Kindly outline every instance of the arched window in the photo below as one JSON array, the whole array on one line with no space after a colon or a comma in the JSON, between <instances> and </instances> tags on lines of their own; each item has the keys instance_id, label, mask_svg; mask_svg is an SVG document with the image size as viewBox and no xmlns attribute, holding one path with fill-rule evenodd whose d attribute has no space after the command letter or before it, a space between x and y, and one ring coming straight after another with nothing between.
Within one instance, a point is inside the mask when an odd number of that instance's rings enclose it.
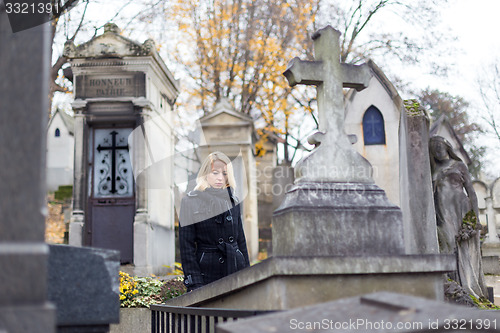
<instances>
[{"instance_id":1,"label":"arched window","mask_svg":"<svg viewBox=\"0 0 500 333\"><path fill-rule=\"evenodd\" d=\"M385 131L384 120L381 112L374 106L370 106L365 113L363 117L363 127L364 145L369 145L386 144Z\"/></svg>"},{"instance_id":2,"label":"arched window","mask_svg":"<svg viewBox=\"0 0 500 333\"><path fill-rule=\"evenodd\" d=\"M55 137L60 137L60 132L59 128L56 128L55 133Z\"/></svg>"}]
</instances>

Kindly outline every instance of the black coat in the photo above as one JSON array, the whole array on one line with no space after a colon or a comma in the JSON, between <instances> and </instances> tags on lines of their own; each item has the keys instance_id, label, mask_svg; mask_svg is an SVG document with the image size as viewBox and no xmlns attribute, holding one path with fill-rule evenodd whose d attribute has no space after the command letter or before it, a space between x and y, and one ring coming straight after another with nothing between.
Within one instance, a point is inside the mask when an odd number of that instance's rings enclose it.
<instances>
[{"instance_id":1,"label":"black coat","mask_svg":"<svg viewBox=\"0 0 500 333\"><path fill-rule=\"evenodd\" d=\"M183 199L181 203L179 236L181 259L185 278L184 282L189 291L209 283L249 266L249 261L245 237L241 218L240 205L229 189L215 189L209 188L202 192L198 191L189 192Z\"/></svg>"}]
</instances>

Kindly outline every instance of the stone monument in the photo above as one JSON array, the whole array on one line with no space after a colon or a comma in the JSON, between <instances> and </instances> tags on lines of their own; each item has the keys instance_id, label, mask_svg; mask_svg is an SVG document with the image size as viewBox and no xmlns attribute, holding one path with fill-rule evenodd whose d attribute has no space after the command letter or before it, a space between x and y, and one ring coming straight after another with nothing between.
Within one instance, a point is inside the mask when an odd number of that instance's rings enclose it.
<instances>
[{"instance_id":1,"label":"stone monument","mask_svg":"<svg viewBox=\"0 0 500 333\"><path fill-rule=\"evenodd\" d=\"M253 125L253 121L251 117L235 110L229 101L224 98L218 101L213 111L210 112L200 119L201 128L203 132L203 143L201 141L198 149L203 161L207 155L214 151L220 151L226 154L232 161L234 171L237 183L236 194L242 201L242 218L245 230L250 261L256 260L259 246L257 197L256 171L254 154Z\"/></svg>"},{"instance_id":2,"label":"stone monument","mask_svg":"<svg viewBox=\"0 0 500 333\"><path fill-rule=\"evenodd\" d=\"M478 198L479 217L484 229L486 223L487 233L485 239L481 246L483 265L484 274L500 274L500 239L499 239L495 221L496 215L494 205L494 200L492 186L495 183L488 184L480 180L473 180L473 186Z\"/></svg>"},{"instance_id":3,"label":"stone monument","mask_svg":"<svg viewBox=\"0 0 500 333\"><path fill-rule=\"evenodd\" d=\"M370 164L354 150L343 129L343 104L342 85L362 89L368 79L362 66L345 65L339 62L339 32L329 26L320 30L313 36L316 57L315 61L309 62L293 59L285 73L291 84L312 84L318 86L318 102L321 131L310 139L318 147L297 165L295 185L286 193L284 201L275 212L273 226L273 257L168 302L170 305L269 310L288 309L378 291L392 291L435 299L443 299L443 273L457 269L452 255L406 255L403 236L403 227L400 209L389 202L383 190L373 184Z\"/></svg>"},{"instance_id":4,"label":"stone monument","mask_svg":"<svg viewBox=\"0 0 500 333\"><path fill-rule=\"evenodd\" d=\"M142 45L120 35L120 30L115 24L105 24L104 33L79 46L70 43L66 44L64 54L69 60L73 74L75 100L72 105L75 115L75 159L72 215L69 228L69 245L99 247L121 251L121 264L131 264L134 275L164 274L174 262L175 251L173 194L173 167L174 139L172 120L172 106L179 92L179 85L157 52L153 40L146 40ZM161 172L170 183L162 182L161 187L154 187L155 180L143 171L160 160L164 161Z\"/></svg>"},{"instance_id":5,"label":"stone monument","mask_svg":"<svg viewBox=\"0 0 500 333\"><path fill-rule=\"evenodd\" d=\"M435 254L439 252L434 204L429 152L428 148L430 119L424 108L415 100L404 101L404 107L401 116L399 135L400 147L400 199L403 216L404 231L406 254Z\"/></svg>"},{"instance_id":6,"label":"stone monument","mask_svg":"<svg viewBox=\"0 0 500 333\"><path fill-rule=\"evenodd\" d=\"M63 245L49 245L50 250L48 270L48 299L57 306L56 317L58 332L85 333L109 333L110 324L119 322L120 303L119 278L120 255L118 251L84 247L78 247Z\"/></svg>"},{"instance_id":7,"label":"stone monument","mask_svg":"<svg viewBox=\"0 0 500 333\"><path fill-rule=\"evenodd\" d=\"M451 145L447 140L439 136L432 136L429 141L430 159L432 170L432 176L439 245L441 253L451 254L455 255L458 267L456 273L450 274L451 278L460 284L468 293L473 295L477 298L486 298L488 294L486 287L482 265L480 243L480 234L481 226L478 219L479 214L477 198L468 169L459 157L455 154Z\"/></svg>"},{"instance_id":8,"label":"stone monument","mask_svg":"<svg viewBox=\"0 0 500 333\"><path fill-rule=\"evenodd\" d=\"M414 332L456 332L461 331L478 332L482 330L490 332L500 332L498 324L498 315L491 311L484 311L422 298L388 292L379 292L371 294L338 300L287 311L283 311L237 321L217 324L216 333L238 333L311 332Z\"/></svg>"},{"instance_id":9,"label":"stone monument","mask_svg":"<svg viewBox=\"0 0 500 333\"><path fill-rule=\"evenodd\" d=\"M296 184L287 194L283 203L275 212L273 227L273 253L277 256L339 255L404 254L403 232L400 209L388 201L384 191L374 184L372 177L372 168L368 161L354 149L343 129L344 113L342 87L349 87L361 90L367 86L370 76L366 65L356 66L339 63L340 51L338 45L339 33L330 26L319 31L313 36L315 49L315 61L302 61L297 58L293 59L284 74L292 86L298 84L317 85L317 92L320 132L312 135L308 141L317 145L314 151L298 163L295 169Z\"/></svg>"},{"instance_id":10,"label":"stone monument","mask_svg":"<svg viewBox=\"0 0 500 333\"><path fill-rule=\"evenodd\" d=\"M47 271L49 250L44 241L46 205L45 198L46 191L45 176L45 140L49 105L48 92L50 61L50 27L48 23L14 33L13 21L9 22L14 17L8 17L2 1L0 8L0 99L1 106L0 119L0 189L2 196L0 203L0 282L0 332L17 333L46 333L55 332L55 307L47 301Z\"/></svg>"}]
</instances>

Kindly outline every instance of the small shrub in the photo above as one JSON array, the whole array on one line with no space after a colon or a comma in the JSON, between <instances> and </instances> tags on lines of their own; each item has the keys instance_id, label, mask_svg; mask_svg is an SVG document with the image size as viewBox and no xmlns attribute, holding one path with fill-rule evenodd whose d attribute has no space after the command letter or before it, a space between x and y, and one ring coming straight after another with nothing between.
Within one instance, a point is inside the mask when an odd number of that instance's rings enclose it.
<instances>
[{"instance_id":1,"label":"small shrub","mask_svg":"<svg viewBox=\"0 0 500 333\"><path fill-rule=\"evenodd\" d=\"M162 281L156 278L150 277L132 277L128 274L120 271L120 306L125 308L140 307L148 307L152 304L161 304L167 300L181 295L185 293L186 289L181 279L178 278L166 281Z\"/></svg>"},{"instance_id":2,"label":"small shrub","mask_svg":"<svg viewBox=\"0 0 500 333\"><path fill-rule=\"evenodd\" d=\"M487 299L483 297L479 298L479 299L472 295L470 295L472 299L475 304L479 309L492 310L500 310L500 307L492 303Z\"/></svg>"},{"instance_id":3,"label":"small shrub","mask_svg":"<svg viewBox=\"0 0 500 333\"><path fill-rule=\"evenodd\" d=\"M182 280L183 279L173 279L165 282L161 288L160 295L163 302L181 295L185 293L186 293L186 288Z\"/></svg>"}]
</instances>

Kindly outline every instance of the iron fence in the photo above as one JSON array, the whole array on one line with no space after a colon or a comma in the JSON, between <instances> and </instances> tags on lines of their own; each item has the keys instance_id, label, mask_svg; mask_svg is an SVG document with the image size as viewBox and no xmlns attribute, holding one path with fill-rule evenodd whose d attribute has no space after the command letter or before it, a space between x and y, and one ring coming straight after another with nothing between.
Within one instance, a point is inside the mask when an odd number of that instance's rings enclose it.
<instances>
[{"instance_id":1,"label":"iron fence","mask_svg":"<svg viewBox=\"0 0 500 333\"><path fill-rule=\"evenodd\" d=\"M184 307L161 305L150 305L151 315L151 333L215 333L215 327L217 323L222 322L234 321L240 318L250 317L273 312L275 311L245 310L223 309L210 308Z\"/></svg>"}]
</instances>

